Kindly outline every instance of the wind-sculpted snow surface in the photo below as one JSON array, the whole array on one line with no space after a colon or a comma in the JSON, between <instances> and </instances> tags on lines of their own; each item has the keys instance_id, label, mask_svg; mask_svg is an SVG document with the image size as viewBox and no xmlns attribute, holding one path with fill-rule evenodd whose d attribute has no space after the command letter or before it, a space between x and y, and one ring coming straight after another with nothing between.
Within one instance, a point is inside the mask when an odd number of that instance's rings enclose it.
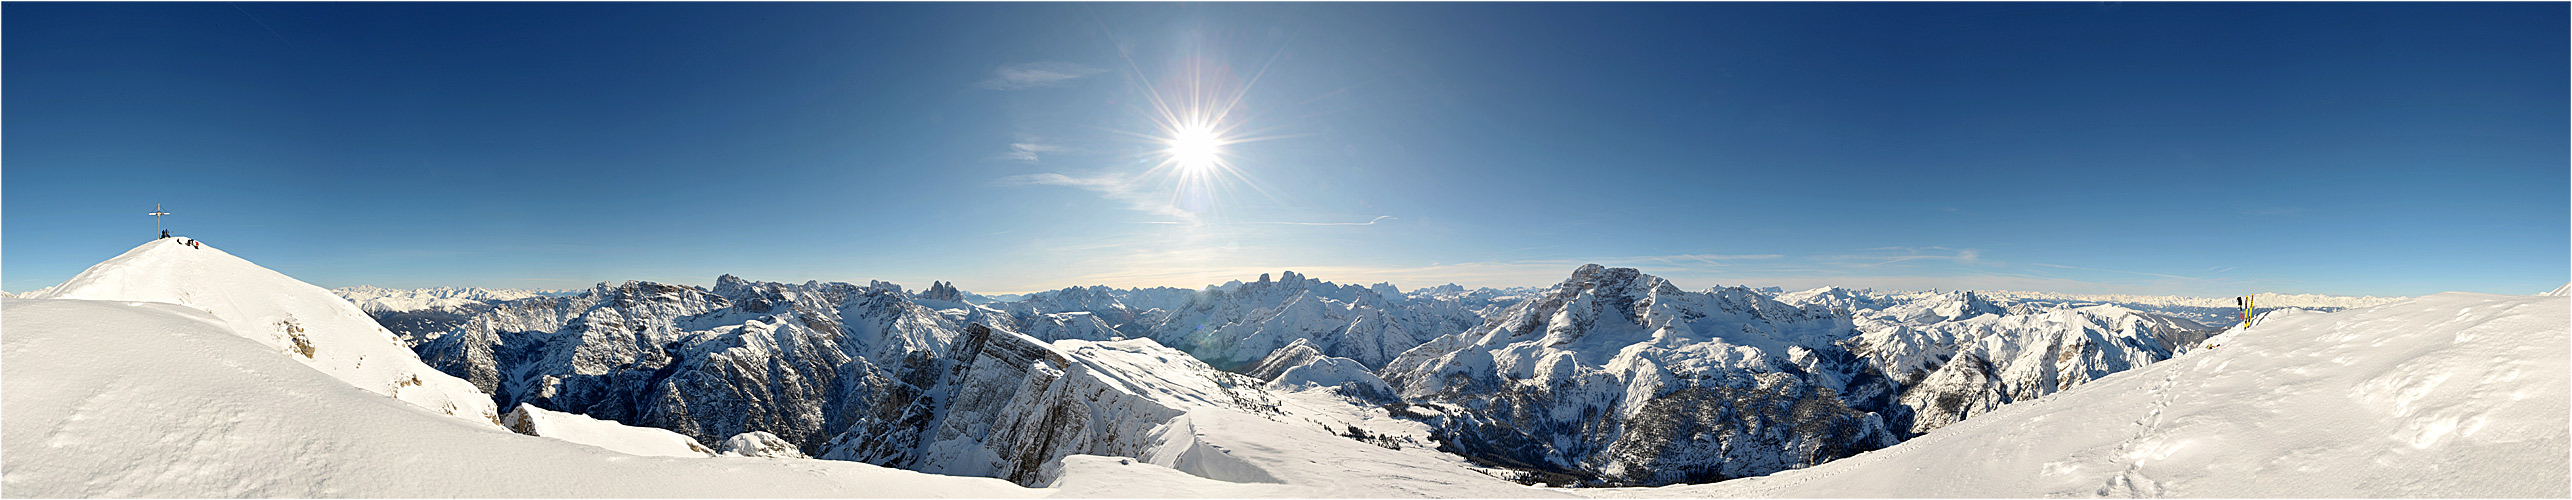
<instances>
[{"instance_id":1,"label":"wind-sculpted snow surface","mask_svg":"<svg viewBox=\"0 0 2572 500\"><path fill-rule=\"evenodd\" d=\"M0 483L9 497L510 498L798 497L1023 498L1046 494L993 479L940 476L851 462L726 457L680 458L636 456L564 441L519 435L492 425L464 421L353 387L333 375L289 360L273 346L236 336L228 320L184 305L122 301L1 299L6 333L0 333L0 408Z\"/></svg>"},{"instance_id":2,"label":"wind-sculpted snow surface","mask_svg":"<svg viewBox=\"0 0 2572 500\"><path fill-rule=\"evenodd\" d=\"M1896 438L1878 412L1889 407L1896 387L1861 360L1833 343L1854 333L1850 320L1823 307L1790 307L1749 289L1731 288L1693 294L1633 269L1587 265L1549 291L1480 326L1434 340L1402 354L1381 371L1402 397L1438 412L1434 420L1451 450L1486 463L1538 471L1550 482L1576 481L1594 484L1660 484L1709 481L1758 475L1814 464L1893 444Z\"/></svg>"},{"instance_id":3,"label":"wind-sculpted snow surface","mask_svg":"<svg viewBox=\"0 0 2572 500\"><path fill-rule=\"evenodd\" d=\"M805 459L811 457L801 452L796 445L770 433L759 431L753 431L736 435L718 444L717 450L721 456L734 456Z\"/></svg>"},{"instance_id":4,"label":"wind-sculpted snow surface","mask_svg":"<svg viewBox=\"0 0 2572 500\"><path fill-rule=\"evenodd\" d=\"M2330 313L2305 312L2273 316L2219 338L2221 346L2106 377L2046 398L2009 405L1890 448L1801 470L1754 479L1656 489L1582 491L1601 496L1760 497L1963 497L2018 498L2077 496L2212 497L2356 497L2561 498L2572 494L2572 419L2572 331L2566 331L2572 299L2548 296L2507 296L2450 292L2397 303Z\"/></svg>"},{"instance_id":5,"label":"wind-sculpted snow surface","mask_svg":"<svg viewBox=\"0 0 2572 500\"><path fill-rule=\"evenodd\" d=\"M205 311L222 320L233 333L258 342L351 385L485 425L498 425L498 407L473 385L425 365L390 332L378 325L354 304L326 290L251 263L212 246L187 244L183 238L163 238L144 244L91 267L66 282L31 296L36 299L72 299L170 303Z\"/></svg>"},{"instance_id":6,"label":"wind-sculpted snow surface","mask_svg":"<svg viewBox=\"0 0 2572 500\"><path fill-rule=\"evenodd\" d=\"M967 304L942 312L922 306L893 284L763 283L724 276L714 289L632 282L570 297L508 303L420 347L431 363L489 389L508 405L522 403L636 425L669 429L708 444L749 432L767 432L815 457L869 462L930 472L991 476L1032 483L1045 463L1072 453L1131 456L1149 447L1148 429L1191 408L1211 406L1253 412L1275 410L1256 380L1214 370L1182 353L1142 339L1108 343L1065 338L1053 344L1004 328L982 328L978 320L1009 321L1013 314Z\"/></svg>"},{"instance_id":7,"label":"wind-sculpted snow surface","mask_svg":"<svg viewBox=\"0 0 2572 500\"><path fill-rule=\"evenodd\" d=\"M597 420L580 415L551 411L521 403L502 418L502 423L514 432L527 435L545 437L594 446L632 455L674 457L705 457L715 455L714 451L685 436L662 429L627 426L619 423Z\"/></svg>"}]
</instances>

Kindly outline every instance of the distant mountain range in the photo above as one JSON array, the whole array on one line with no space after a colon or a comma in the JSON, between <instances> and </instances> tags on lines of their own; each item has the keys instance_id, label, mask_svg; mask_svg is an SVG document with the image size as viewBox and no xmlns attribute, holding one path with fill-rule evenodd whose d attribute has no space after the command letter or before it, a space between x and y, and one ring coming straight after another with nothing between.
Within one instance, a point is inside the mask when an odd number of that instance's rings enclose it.
<instances>
[{"instance_id":1,"label":"distant mountain range","mask_svg":"<svg viewBox=\"0 0 2572 500\"><path fill-rule=\"evenodd\" d=\"M793 483L801 477L765 467L813 458L871 464L794 469L926 484L954 478L891 475L879 466L950 476L984 476L1080 496L1476 496L1913 491L1882 478L1978 467L1974 481L1917 480L1932 494L2490 493L2542 492L2472 460L2490 454L2561 474L2561 341L2561 298L2454 294L2365 308L2352 317L2301 308L2277 308L2224 330L2148 308L2189 305L2100 303L1999 293L1721 288L1690 291L1635 269L1584 265L1552 287L1509 290L1338 285L1290 272L1199 289L1076 287L995 301L938 281L919 291L888 283L759 282L724 275L711 287L624 281L574 292L342 289L378 302L373 309L210 248L158 240L95 266L62 285L8 302L11 487L76 496L195 496L244 491L299 495L565 492L543 478L618 475L619 486L734 473ZM2329 463L2430 488L2336 487L2296 463ZM514 482L450 487L351 479L397 472L445 477L516 474ZM1724 483L1670 490L1531 490L1510 483L1599 486ZM397 333L369 317L439 319L442 325ZM130 475L117 468L222 471L215 475ZM587 447L530 447L510 432ZM2467 389L2448 390L2447 373L2472 373ZM832 491L828 482L758 492ZM2303 486L2291 491L2259 486L2277 476ZM2270 467L2256 476L2222 476L2239 467ZM1863 470L1849 482L1813 480Z\"/></svg>"},{"instance_id":2,"label":"distant mountain range","mask_svg":"<svg viewBox=\"0 0 2572 500\"><path fill-rule=\"evenodd\" d=\"M1509 289L1338 285L1290 271L1196 289L1072 287L997 300L938 282L916 290L889 283L770 283L723 276L710 288L631 281L574 291L346 288L335 291L366 307L434 366L475 383L505 408L520 405L672 430L712 446L741 433L763 432L807 455L1033 481L1041 458L1102 443L991 445L1028 458L963 460L937 429L956 425L958 402L938 397L990 376L961 379L948 367L983 363L964 345L1017 345L1008 352L1089 352L1067 346L1140 340L1181 353L1205 374L1209 405L1256 414L1269 404L1262 391L1328 390L1421 423L1439 448L1515 481L1646 486L1762 475L1881 448L2017 401L2037 398L2192 350L2236 309L2219 299L1994 292L1886 292L1829 287L1793 292L1735 287L1688 292L1635 270L1585 266L1554 287ZM2285 295L2272 301L2327 309L2392 299Z\"/></svg>"}]
</instances>

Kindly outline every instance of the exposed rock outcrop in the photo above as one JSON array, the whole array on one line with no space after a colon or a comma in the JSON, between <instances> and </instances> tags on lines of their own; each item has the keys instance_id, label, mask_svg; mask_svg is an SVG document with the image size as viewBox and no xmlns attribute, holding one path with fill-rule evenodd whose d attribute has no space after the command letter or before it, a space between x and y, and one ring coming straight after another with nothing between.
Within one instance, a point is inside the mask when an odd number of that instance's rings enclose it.
<instances>
[{"instance_id":1,"label":"exposed rock outcrop","mask_svg":"<svg viewBox=\"0 0 2572 500\"><path fill-rule=\"evenodd\" d=\"M1791 307L1750 289L1730 288L1693 294L1633 269L1587 265L1555 287L1468 331L1441 337L1403 353L1381 371L1403 399L1430 404L1448 450L1488 464L1525 469L1563 481L1623 485L1701 482L1758 475L1818 463L1893 444L1897 440L1880 413L1890 408L1897 386L1834 342L1855 333L1849 318L1822 307Z\"/></svg>"}]
</instances>

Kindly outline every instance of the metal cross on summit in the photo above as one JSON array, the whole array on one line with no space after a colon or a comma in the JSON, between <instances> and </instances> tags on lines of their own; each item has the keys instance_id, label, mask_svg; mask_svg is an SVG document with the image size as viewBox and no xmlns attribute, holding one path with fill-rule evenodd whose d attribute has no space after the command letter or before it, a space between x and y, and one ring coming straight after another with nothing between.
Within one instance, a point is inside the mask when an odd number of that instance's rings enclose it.
<instances>
[{"instance_id":1,"label":"metal cross on summit","mask_svg":"<svg viewBox=\"0 0 2572 500\"><path fill-rule=\"evenodd\" d=\"M171 236L162 224L162 217L172 214L163 210L160 204L156 204L155 210L146 215L155 216L156 224L156 228L160 229L160 238L170 238Z\"/></svg>"}]
</instances>

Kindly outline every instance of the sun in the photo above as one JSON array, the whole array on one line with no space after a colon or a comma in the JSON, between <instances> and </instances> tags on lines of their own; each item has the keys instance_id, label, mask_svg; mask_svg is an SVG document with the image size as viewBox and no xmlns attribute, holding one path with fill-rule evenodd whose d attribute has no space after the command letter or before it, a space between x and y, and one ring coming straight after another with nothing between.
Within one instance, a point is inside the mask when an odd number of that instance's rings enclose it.
<instances>
[{"instance_id":1,"label":"sun","mask_svg":"<svg viewBox=\"0 0 2572 500\"><path fill-rule=\"evenodd\" d=\"M1218 166L1221 161L1221 148L1225 142L1218 132L1211 127L1197 126L1177 127L1167 140L1168 147L1166 151L1172 164L1183 170L1193 172L1202 172Z\"/></svg>"}]
</instances>

